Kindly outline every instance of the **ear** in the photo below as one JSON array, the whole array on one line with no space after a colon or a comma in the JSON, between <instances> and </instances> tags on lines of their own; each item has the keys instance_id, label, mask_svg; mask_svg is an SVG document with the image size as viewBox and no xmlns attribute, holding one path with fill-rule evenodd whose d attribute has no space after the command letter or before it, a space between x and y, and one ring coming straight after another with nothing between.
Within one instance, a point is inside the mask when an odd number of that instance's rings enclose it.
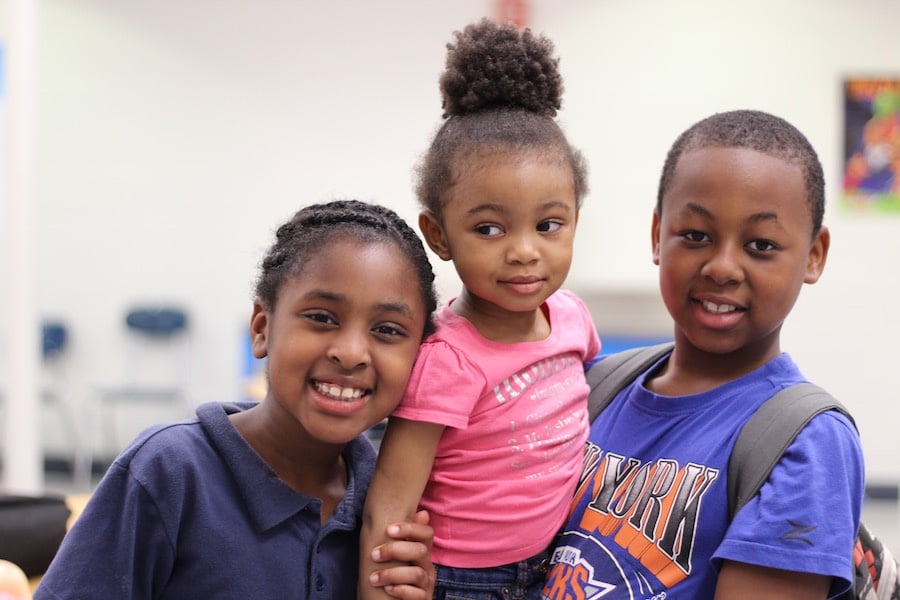
<instances>
[{"instance_id":1,"label":"ear","mask_svg":"<svg viewBox=\"0 0 900 600\"><path fill-rule=\"evenodd\" d=\"M254 357L260 359L267 356L267 342L269 314L259 301L255 301L251 318L250 327L250 335L251 347Z\"/></svg>"},{"instance_id":2,"label":"ear","mask_svg":"<svg viewBox=\"0 0 900 600\"><path fill-rule=\"evenodd\" d=\"M436 215L431 210L421 211L419 218L419 228L426 242L433 252L444 261L449 261L452 257L442 225Z\"/></svg>"},{"instance_id":3,"label":"ear","mask_svg":"<svg viewBox=\"0 0 900 600\"><path fill-rule=\"evenodd\" d=\"M820 277L824 269L830 245L830 233L826 226L822 226L811 245L809 251L804 282L810 284L816 283Z\"/></svg>"},{"instance_id":4,"label":"ear","mask_svg":"<svg viewBox=\"0 0 900 600\"><path fill-rule=\"evenodd\" d=\"M658 211L654 210L652 220L651 234L652 250L652 260L654 264L658 266L660 263L660 216Z\"/></svg>"}]
</instances>

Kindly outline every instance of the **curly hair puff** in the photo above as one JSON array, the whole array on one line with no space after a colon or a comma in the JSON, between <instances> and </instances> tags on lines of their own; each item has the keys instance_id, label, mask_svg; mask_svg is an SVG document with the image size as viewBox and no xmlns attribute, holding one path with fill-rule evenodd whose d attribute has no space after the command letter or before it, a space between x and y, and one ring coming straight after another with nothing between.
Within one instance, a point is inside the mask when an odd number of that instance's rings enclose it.
<instances>
[{"instance_id":1,"label":"curly hair puff","mask_svg":"<svg viewBox=\"0 0 900 600\"><path fill-rule=\"evenodd\" d=\"M579 206L587 190L587 166L582 154L571 146L562 130L554 119L561 105L563 84L552 42L546 37L533 34L529 29L521 30L510 24L499 24L486 18L454 33L455 43L449 43L445 70L440 78L444 122L435 135L417 170L418 176L416 191L420 205L440 218L442 205L449 191L466 168L471 168L470 159L509 153L538 152L551 160L559 160L571 167L576 199Z\"/></svg>"}]
</instances>

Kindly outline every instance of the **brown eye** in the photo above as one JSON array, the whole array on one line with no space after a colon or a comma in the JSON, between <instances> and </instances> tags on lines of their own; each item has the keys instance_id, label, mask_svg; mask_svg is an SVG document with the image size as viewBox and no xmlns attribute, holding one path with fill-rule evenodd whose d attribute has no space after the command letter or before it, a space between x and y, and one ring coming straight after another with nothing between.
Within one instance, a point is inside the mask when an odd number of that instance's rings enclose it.
<instances>
[{"instance_id":1,"label":"brown eye","mask_svg":"<svg viewBox=\"0 0 900 600\"><path fill-rule=\"evenodd\" d=\"M768 240L761 239L759 240L754 240L749 243L748 246L752 251L759 252L768 252L777 249L777 245Z\"/></svg>"},{"instance_id":2,"label":"brown eye","mask_svg":"<svg viewBox=\"0 0 900 600\"><path fill-rule=\"evenodd\" d=\"M318 324L328 325L332 325L337 323L333 317L327 313L315 312L311 313L307 313L303 315L305 318Z\"/></svg>"},{"instance_id":3,"label":"brown eye","mask_svg":"<svg viewBox=\"0 0 900 600\"><path fill-rule=\"evenodd\" d=\"M372 331L379 335L393 338L398 337L407 337L406 331L402 328L393 324L382 324L373 328Z\"/></svg>"},{"instance_id":4,"label":"brown eye","mask_svg":"<svg viewBox=\"0 0 900 600\"><path fill-rule=\"evenodd\" d=\"M697 243L707 241L708 237L705 233L698 231L691 231L685 232L682 236L688 241Z\"/></svg>"},{"instance_id":5,"label":"brown eye","mask_svg":"<svg viewBox=\"0 0 900 600\"><path fill-rule=\"evenodd\" d=\"M562 227L562 223L557 221L547 220L549 221L544 221L538 224L537 231L550 233L554 232L558 230Z\"/></svg>"},{"instance_id":6,"label":"brown eye","mask_svg":"<svg viewBox=\"0 0 900 600\"><path fill-rule=\"evenodd\" d=\"M480 224L475 227L475 231L479 234L485 236L495 236L501 234L502 232L501 228L497 225L491 224Z\"/></svg>"}]
</instances>

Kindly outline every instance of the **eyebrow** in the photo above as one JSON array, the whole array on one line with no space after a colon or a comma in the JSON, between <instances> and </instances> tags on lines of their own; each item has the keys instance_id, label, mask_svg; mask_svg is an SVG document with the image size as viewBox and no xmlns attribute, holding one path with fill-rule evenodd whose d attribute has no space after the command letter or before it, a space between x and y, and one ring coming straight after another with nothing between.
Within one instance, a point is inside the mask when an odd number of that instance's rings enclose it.
<instances>
[{"instance_id":1,"label":"eyebrow","mask_svg":"<svg viewBox=\"0 0 900 600\"><path fill-rule=\"evenodd\" d=\"M707 218L713 218L713 213L703 206L692 202L688 202L682 212L687 213L695 213ZM771 221L778 222L778 217L776 213L769 211L756 213L752 214L749 220L752 222L760 222Z\"/></svg>"},{"instance_id":2,"label":"eyebrow","mask_svg":"<svg viewBox=\"0 0 900 600\"><path fill-rule=\"evenodd\" d=\"M414 315L410 307L406 303L400 302L386 302L377 304L378 309L382 312L398 313L408 318L413 319Z\"/></svg>"},{"instance_id":3,"label":"eyebrow","mask_svg":"<svg viewBox=\"0 0 900 600\"><path fill-rule=\"evenodd\" d=\"M485 203L474 206L465 213L470 216L487 211L492 211L500 213L504 213L508 212L505 207L499 204L491 203ZM542 210L546 210L554 208L559 208L567 210L571 210L571 206L569 203L559 200L549 200L538 207Z\"/></svg>"},{"instance_id":4,"label":"eyebrow","mask_svg":"<svg viewBox=\"0 0 900 600\"><path fill-rule=\"evenodd\" d=\"M346 303L346 296L342 294L338 294L330 291L318 289L313 289L303 295L303 300L322 300L339 303ZM379 302L376 306L379 312L386 312L397 313L405 316L410 319L414 319L414 314L409 305L403 302L389 302Z\"/></svg>"},{"instance_id":5,"label":"eyebrow","mask_svg":"<svg viewBox=\"0 0 900 600\"><path fill-rule=\"evenodd\" d=\"M504 208L501 205L489 203L484 203L472 207L465 213L470 216L478 214L479 213L487 211L493 211L502 213L506 212Z\"/></svg>"}]
</instances>

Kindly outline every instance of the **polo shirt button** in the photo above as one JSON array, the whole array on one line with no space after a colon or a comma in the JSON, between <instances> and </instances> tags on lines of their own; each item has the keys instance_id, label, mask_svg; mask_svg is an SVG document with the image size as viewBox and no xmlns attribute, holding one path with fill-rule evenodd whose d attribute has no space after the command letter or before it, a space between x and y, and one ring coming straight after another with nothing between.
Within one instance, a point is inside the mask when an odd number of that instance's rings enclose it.
<instances>
[{"instance_id":1,"label":"polo shirt button","mask_svg":"<svg viewBox=\"0 0 900 600\"><path fill-rule=\"evenodd\" d=\"M324 580L323 576L320 574L316 576L316 585L317 591L322 591L324 588Z\"/></svg>"}]
</instances>

